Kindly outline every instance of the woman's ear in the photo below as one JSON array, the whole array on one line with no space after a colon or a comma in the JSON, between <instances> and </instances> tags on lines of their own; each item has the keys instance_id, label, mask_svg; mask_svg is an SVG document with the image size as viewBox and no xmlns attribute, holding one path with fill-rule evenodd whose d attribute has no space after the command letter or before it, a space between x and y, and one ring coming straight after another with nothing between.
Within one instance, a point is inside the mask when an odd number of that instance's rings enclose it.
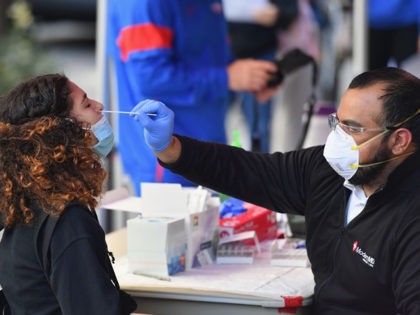
<instances>
[{"instance_id":1,"label":"woman's ear","mask_svg":"<svg viewBox=\"0 0 420 315\"><path fill-rule=\"evenodd\" d=\"M390 142L392 153L397 156L400 155L407 153L408 151L412 151L411 149L413 145L412 142L412 134L408 129L404 128L399 128L393 132L390 138Z\"/></svg>"}]
</instances>

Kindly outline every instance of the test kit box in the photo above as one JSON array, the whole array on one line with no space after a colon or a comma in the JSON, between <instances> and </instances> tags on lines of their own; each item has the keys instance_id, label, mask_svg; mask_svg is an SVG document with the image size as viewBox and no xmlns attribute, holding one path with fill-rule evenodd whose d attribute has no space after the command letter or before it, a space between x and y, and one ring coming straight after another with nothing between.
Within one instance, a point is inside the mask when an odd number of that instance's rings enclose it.
<instances>
[{"instance_id":1,"label":"test kit box","mask_svg":"<svg viewBox=\"0 0 420 315\"><path fill-rule=\"evenodd\" d=\"M252 264L256 255L261 253L261 251L257 237L255 231L248 231L235 234L231 236L227 236L219 240L217 251L217 258L216 262L219 264Z\"/></svg>"},{"instance_id":2,"label":"test kit box","mask_svg":"<svg viewBox=\"0 0 420 315\"><path fill-rule=\"evenodd\" d=\"M240 214L227 218L219 219L219 238L221 239L224 237L231 236L235 234L247 231L255 231L259 241L274 239L277 237L277 221L275 212L249 203L244 203L244 207L248 210Z\"/></svg>"},{"instance_id":3,"label":"test kit box","mask_svg":"<svg viewBox=\"0 0 420 315\"><path fill-rule=\"evenodd\" d=\"M214 263L217 238L217 233L219 210L220 203L219 198L211 197L209 191L200 187L194 188L184 188L179 184L157 183L142 183L141 188L143 204L142 208L149 211L152 210L156 214L176 217L185 219L185 228L187 240L186 265L187 270L191 268L210 264ZM167 209L171 209L170 213Z\"/></svg>"},{"instance_id":4,"label":"test kit box","mask_svg":"<svg viewBox=\"0 0 420 315\"><path fill-rule=\"evenodd\" d=\"M185 270L185 259L187 248L185 225L184 219L164 217L152 217L144 218L140 216L127 221L127 227L128 233L127 237L128 257L128 264L130 272L147 275L165 276L174 274Z\"/></svg>"},{"instance_id":5,"label":"test kit box","mask_svg":"<svg viewBox=\"0 0 420 315\"><path fill-rule=\"evenodd\" d=\"M209 191L200 187L194 188L184 188L178 184L156 183L142 183L141 186L142 197L137 197L129 196L128 193L120 190L110 191L107 195L107 202L101 206L106 209L128 211L141 214L143 218L172 218L183 219L187 245L185 257L185 263L186 269L192 268L214 263L218 234L219 212L220 198L211 196Z\"/></svg>"},{"instance_id":6,"label":"test kit box","mask_svg":"<svg viewBox=\"0 0 420 315\"><path fill-rule=\"evenodd\" d=\"M215 259L215 252L217 244L217 233L219 213L220 198L211 197L206 200L204 211L194 211L186 216L187 244L188 244L187 255L187 269L208 265L213 263Z\"/></svg>"},{"instance_id":7,"label":"test kit box","mask_svg":"<svg viewBox=\"0 0 420 315\"><path fill-rule=\"evenodd\" d=\"M310 263L307 254L305 241L301 239L289 238L285 238L283 239L278 239L273 242L270 249L270 262L272 266L291 267L310 267Z\"/></svg>"}]
</instances>

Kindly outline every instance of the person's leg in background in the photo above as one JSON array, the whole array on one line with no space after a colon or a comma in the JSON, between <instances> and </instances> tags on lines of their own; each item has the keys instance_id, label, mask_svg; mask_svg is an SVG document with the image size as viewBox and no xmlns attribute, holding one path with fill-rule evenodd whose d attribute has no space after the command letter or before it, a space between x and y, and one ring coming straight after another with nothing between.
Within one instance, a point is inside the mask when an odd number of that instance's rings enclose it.
<instances>
[{"instance_id":1,"label":"person's leg in background","mask_svg":"<svg viewBox=\"0 0 420 315\"><path fill-rule=\"evenodd\" d=\"M402 62L413 55L417 53L418 32L416 23L405 27L393 30L391 38L392 38L392 55L394 58L399 68Z\"/></svg>"},{"instance_id":2,"label":"person's leg in background","mask_svg":"<svg viewBox=\"0 0 420 315\"><path fill-rule=\"evenodd\" d=\"M251 138L251 150L261 152L269 152L270 136L271 112L272 100L269 100L263 103L259 103L251 93L244 92L239 94L242 110L246 119L246 120ZM258 59L269 60L274 60L275 56L275 51L271 51L256 58Z\"/></svg>"},{"instance_id":3,"label":"person's leg in background","mask_svg":"<svg viewBox=\"0 0 420 315\"><path fill-rule=\"evenodd\" d=\"M272 99L262 104L258 104L258 115L257 128L260 141L260 152L269 152L270 148L270 135L271 121L271 117Z\"/></svg>"},{"instance_id":4,"label":"person's leg in background","mask_svg":"<svg viewBox=\"0 0 420 315\"><path fill-rule=\"evenodd\" d=\"M386 66L391 56L390 48L391 42L391 32L387 30L382 30L369 28L368 51L368 65L369 69L373 69L382 67Z\"/></svg>"},{"instance_id":5,"label":"person's leg in background","mask_svg":"<svg viewBox=\"0 0 420 315\"><path fill-rule=\"evenodd\" d=\"M272 100L263 103L259 103L252 94L248 93L242 93L240 95L242 103L241 103L243 112L246 119L250 134L251 138L251 150L261 152L268 152L269 148L270 138L269 140L270 130L271 112L271 108Z\"/></svg>"}]
</instances>

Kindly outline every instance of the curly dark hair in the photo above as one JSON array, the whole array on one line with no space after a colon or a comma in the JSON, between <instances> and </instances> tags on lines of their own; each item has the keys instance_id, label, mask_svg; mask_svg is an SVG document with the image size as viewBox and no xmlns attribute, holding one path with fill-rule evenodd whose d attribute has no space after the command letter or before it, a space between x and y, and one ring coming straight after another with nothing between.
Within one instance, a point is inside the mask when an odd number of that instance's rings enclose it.
<instances>
[{"instance_id":1,"label":"curly dark hair","mask_svg":"<svg viewBox=\"0 0 420 315\"><path fill-rule=\"evenodd\" d=\"M39 208L50 215L58 216L64 211L66 204L72 201L84 202L93 212L97 204L97 198L101 193L106 175L101 163L100 157L91 149L96 140L91 132L83 128L81 124L70 118L66 117L62 118L47 115L21 124L15 124L0 122L0 187L0 212L3 218L5 226L11 226L20 222L27 224L34 218L34 207Z\"/></svg>"},{"instance_id":2,"label":"curly dark hair","mask_svg":"<svg viewBox=\"0 0 420 315\"><path fill-rule=\"evenodd\" d=\"M27 80L22 82L12 89L0 99L0 121L15 124L20 124L46 115L50 115L60 117L68 117L72 106L72 100L70 96L71 91L68 84L69 80L64 74L45 74Z\"/></svg>"},{"instance_id":3,"label":"curly dark hair","mask_svg":"<svg viewBox=\"0 0 420 315\"><path fill-rule=\"evenodd\" d=\"M64 211L66 204L72 201L76 201L86 204L93 213L97 202L96 198L100 195L106 176L99 157L92 149L96 141L93 135L80 124L70 117L70 112L73 106L68 78L62 74L46 74L31 78L19 84L0 98L0 184L2 188L0 195L0 216L5 226L11 226L17 223L29 223L35 215L34 209L39 208L51 215L58 216Z\"/></svg>"}]
</instances>

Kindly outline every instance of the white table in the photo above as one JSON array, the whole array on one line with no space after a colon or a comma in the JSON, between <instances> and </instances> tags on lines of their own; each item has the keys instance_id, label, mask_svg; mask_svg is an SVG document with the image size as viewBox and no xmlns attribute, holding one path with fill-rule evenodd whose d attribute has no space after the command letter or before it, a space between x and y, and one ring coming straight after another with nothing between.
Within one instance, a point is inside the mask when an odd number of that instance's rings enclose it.
<instances>
[{"instance_id":1,"label":"white table","mask_svg":"<svg viewBox=\"0 0 420 315\"><path fill-rule=\"evenodd\" d=\"M128 271L128 259L124 256L126 253L125 248L126 229L107 234L107 242L110 250L112 250L117 258L114 268L121 287L134 297L138 305L137 311L143 314L166 315L215 315L219 314L224 315L270 315L309 314L308 307L311 303L314 285L312 273L309 268L283 268L269 266L268 261L264 256L256 260L254 265L211 265L178 273L170 277L171 281L158 280L153 278L135 275Z\"/></svg>"},{"instance_id":2,"label":"white table","mask_svg":"<svg viewBox=\"0 0 420 315\"><path fill-rule=\"evenodd\" d=\"M178 273L170 277L170 281L159 280L149 277L135 275L129 271L129 266L127 256L127 230L123 229L106 235L109 250L113 252L116 258L115 270L121 287L128 292L136 299L138 306L137 312L158 315L219 315L245 315L250 314L254 315L309 314L309 307L312 301L314 282L311 269L301 267L291 268L271 266L268 258L269 252L264 252L254 260L254 265L222 265L214 264Z\"/></svg>"},{"instance_id":3,"label":"white table","mask_svg":"<svg viewBox=\"0 0 420 315\"><path fill-rule=\"evenodd\" d=\"M296 314L306 314L312 299L314 283L311 268L287 268L270 266L268 260L264 258L256 259L253 265L220 265L216 264L178 273L170 277L172 281L158 280L153 278L135 275L128 271L128 262L126 258L120 258L115 267L121 287L132 295L138 301L138 312L163 315L168 314L199 315L232 314Z\"/></svg>"}]
</instances>

